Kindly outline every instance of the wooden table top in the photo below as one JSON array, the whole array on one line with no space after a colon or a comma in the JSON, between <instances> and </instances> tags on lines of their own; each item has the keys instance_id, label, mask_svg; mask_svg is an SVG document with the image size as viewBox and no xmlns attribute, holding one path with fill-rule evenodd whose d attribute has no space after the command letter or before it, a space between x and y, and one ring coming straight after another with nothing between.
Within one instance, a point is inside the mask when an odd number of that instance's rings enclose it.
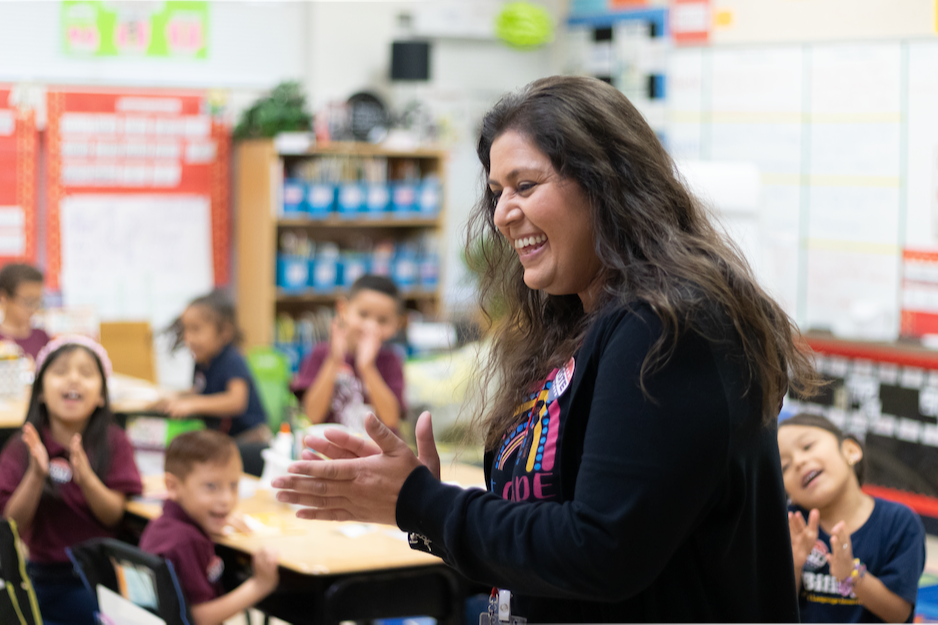
<instances>
[{"instance_id":1,"label":"wooden table top","mask_svg":"<svg viewBox=\"0 0 938 625\"><path fill-rule=\"evenodd\" d=\"M150 405L160 397L162 392L157 386L147 381L115 373L110 378L108 387L112 411L128 413L146 411ZM22 395L18 397L8 397L0 398L0 428L12 429L20 427L24 423L28 406L30 387L24 387Z\"/></svg>"},{"instance_id":2,"label":"wooden table top","mask_svg":"<svg viewBox=\"0 0 938 625\"><path fill-rule=\"evenodd\" d=\"M255 528L252 533L233 532L215 541L249 554L263 547L277 549L280 565L302 574L313 575L331 575L439 564L439 558L410 548L405 533L393 526L347 522L311 521L296 518L294 508L276 500L273 491L259 488L256 478L244 476L241 489L255 492L242 498L237 508ZM162 475L144 477L144 498L127 503L127 511L150 520L160 515L162 505L159 498L166 495ZM442 471L445 480L466 487L483 487L484 477L482 468L461 464L444 464Z\"/></svg>"}]
</instances>

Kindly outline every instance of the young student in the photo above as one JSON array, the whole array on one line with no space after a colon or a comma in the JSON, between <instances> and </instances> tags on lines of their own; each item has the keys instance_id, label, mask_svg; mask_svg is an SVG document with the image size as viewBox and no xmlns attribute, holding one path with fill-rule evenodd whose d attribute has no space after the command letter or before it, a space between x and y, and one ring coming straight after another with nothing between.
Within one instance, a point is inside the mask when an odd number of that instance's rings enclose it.
<instances>
[{"instance_id":1,"label":"young student","mask_svg":"<svg viewBox=\"0 0 938 625\"><path fill-rule=\"evenodd\" d=\"M93 537L116 537L116 528L123 516L126 496L142 493L141 479L134 461L132 448L123 431L114 421L108 404L107 380L112 370L106 351L91 339L79 336L66 336L51 341L38 353L36 378L32 389L26 421L20 434L9 441L0 455L0 504L4 517L15 521L29 550L27 569L35 588L43 620L46 624L65 623L93 624L96 601L74 573L65 548Z\"/></svg>"},{"instance_id":2,"label":"young student","mask_svg":"<svg viewBox=\"0 0 938 625\"><path fill-rule=\"evenodd\" d=\"M218 624L252 606L271 593L278 585L277 553L268 549L259 550L253 557L254 575L226 595L219 581L223 570L223 562L215 553L211 537L220 535L238 501L238 486L242 471L241 458L233 439L217 431L203 430L185 433L173 439L166 451L165 464L165 482L169 498L164 503L162 516L148 524L141 537L139 545L142 550L167 558L172 563L196 625Z\"/></svg>"},{"instance_id":3,"label":"young student","mask_svg":"<svg viewBox=\"0 0 938 625\"><path fill-rule=\"evenodd\" d=\"M0 271L0 307L3 317L0 327L0 340L8 340L17 343L25 353L35 360L40 350L49 342L50 338L42 329L32 327L31 320L34 313L41 308L43 291L43 273L28 264L12 263L3 267Z\"/></svg>"},{"instance_id":4,"label":"young student","mask_svg":"<svg viewBox=\"0 0 938 625\"><path fill-rule=\"evenodd\" d=\"M401 359L395 351L384 343L395 335L401 326L401 309L403 305L397 287L388 277L364 274L354 282L347 298L338 299L329 343L319 343L304 361L291 387L301 401L306 414L312 423L339 423L357 432L364 432L364 416L371 411L387 426L397 432L404 409L404 377Z\"/></svg>"},{"instance_id":5,"label":"young student","mask_svg":"<svg viewBox=\"0 0 938 625\"><path fill-rule=\"evenodd\" d=\"M919 580L925 564L925 532L919 516L903 505L866 495L861 489L864 476L864 448L857 439L844 433L824 417L802 413L779 423L778 441L785 488L794 509L789 512L789 523L802 622L912 622Z\"/></svg>"},{"instance_id":6,"label":"young student","mask_svg":"<svg viewBox=\"0 0 938 625\"><path fill-rule=\"evenodd\" d=\"M265 442L271 438L271 432L251 374L245 361L236 346L240 339L240 332L236 326L234 306L224 293L216 290L192 301L174 325L177 347L185 344L193 355L195 362L193 387L190 392L159 401L154 407L173 417L216 417L221 420L209 419L206 424L233 437L240 443Z\"/></svg>"}]
</instances>

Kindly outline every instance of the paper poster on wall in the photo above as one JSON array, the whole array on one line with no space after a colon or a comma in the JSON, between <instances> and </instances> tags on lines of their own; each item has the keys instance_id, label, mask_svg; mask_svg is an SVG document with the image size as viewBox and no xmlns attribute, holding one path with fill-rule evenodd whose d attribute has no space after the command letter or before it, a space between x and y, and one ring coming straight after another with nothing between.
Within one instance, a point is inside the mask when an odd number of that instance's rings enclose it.
<instances>
[{"instance_id":1,"label":"paper poster on wall","mask_svg":"<svg viewBox=\"0 0 938 625\"><path fill-rule=\"evenodd\" d=\"M61 5L61 22L64 52L67 56L84 57L163 57L205 59L208 55L208 37L209 3L204 1L131 2L108 2L97 0L64 0Z\"/></svg>"},{"instance_id":2,"label":"paper poster on wall","mask_svg":"<svg viewBox=\"0 0 938 625\"><path fill-rule=\"evenodd\" d=\"M210 206L210 226L201 233L205 238L194 242L209 251L216 286L226 285L229 280L230 218L228 200L228 182L229 134L227 128L210 118L204 92L193 92L58 90L48 91L48 164L47 275L51 289L58 288L60 275L69 270L61 253L61 208L70 197L81 195L165 196L169 199L182 195L204 197Z\"/></svg>"},{"instance_id":3,"label":"paper poster on wall","mask_svg":"<svg viewBox=\"0 0 938 625\"><path fill-rule=\"evenodd\" d=\"M37 224L36 220L37 148L38 139L34 111L15 108L11 103L12 87L5 88L0 85L0 264L16 260L36 263Z\"/></svg>"},{"instance_id":4,"label":"paper poster on wall","mask_svg":"<svg viewBox=\"0 0 938 625\"><path fill-rule=\"evenodd\" d=\"M63 303L70 307L95 306L101 320L146 319L157 329L165 327L182 311L190 300L211 290L214 282L211 253L208 245L210 224L209 200L205 197L178 195L71 195L61 202L62 267L61 284Z\"/></svg>"}]
</instances>

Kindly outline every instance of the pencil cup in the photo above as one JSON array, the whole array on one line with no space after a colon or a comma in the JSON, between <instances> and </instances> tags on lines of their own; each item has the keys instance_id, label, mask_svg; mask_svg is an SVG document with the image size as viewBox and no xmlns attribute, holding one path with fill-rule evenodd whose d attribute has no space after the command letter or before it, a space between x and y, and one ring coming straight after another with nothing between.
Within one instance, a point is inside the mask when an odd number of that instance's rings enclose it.
<instances>
[{"instance_id":1,"label":"pencil cup","mask_svg":"<svg viewBox=\"0 0 938 625\"><path fill-rule=\"evenodd\" d=\"M387 184L370 184L367 188L365 211L368 217L379 218L384 216L390 204L390 190Z\"/></svg>"},{"instance_id":2,"label":"pencil cup","mask_svg":"<svg viewBox=\"0 0 938 625\"><path fill-rule=\"evenodd\" d=\"M281 254L278 257L277 266L278 270L277 281L278 286L287 290L303 290L307 288L309 281L309 262L307 258L303 256Z\"/></svg>"},{"instance_id":3,"label":"pencil cup","mask_svg":"<svg viewBox=\"0 0 938 625\"><path fill-rule=\"evenodd\" d=\"M305 217L307 212L306 207L306 185L302 180L284 179L282 197L283 201L282 208L282 216L288 218Z\"/></svg>"},{"instance_id":4,"label":"pencil cup","mask_svg":"<svg viewBox=\"0 0 938 625\"><path fill-rule=\"evenodd\" d=\"M307 207L309 217L315 219L325 219L334 209L335 204L336 188L334 185L327 183L310 183L307 189Z\"/></svg>"},{"instance_id":5,"label":"pencil cup","mask_svg":"<svg viewBox=\"0 0 938 625\"><path fill-rule=\"evenodd\" d=\"M338 198L338 211L340 216L344 218L354 219L359 217L359 211L363 207L365 199L365 193L361 185L352 183L347 183L340 186Z\"/></svg>"},{"instance_id":6,"label":"pencil cup","mask_svg":"<svg viewBox=\"0 0 938 625\"><path fill-rule=\"evenodd\" d=\"M416 206L417 194L416 184L406 181L394 183L392 190L392 210L395 217L406 218L412 217Z\"/></svg>"}]
</instances>

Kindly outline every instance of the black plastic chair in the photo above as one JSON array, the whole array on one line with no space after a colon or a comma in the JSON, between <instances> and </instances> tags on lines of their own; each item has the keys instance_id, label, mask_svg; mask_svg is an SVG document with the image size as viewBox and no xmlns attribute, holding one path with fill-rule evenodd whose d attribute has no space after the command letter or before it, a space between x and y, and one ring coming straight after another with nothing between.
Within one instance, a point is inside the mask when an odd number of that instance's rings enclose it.
<instances>
[{"instance_id":1,"label":"black plastic chair","mask_svg":"<svg viewBox=\"0 0 938 625\"><path fill-rule=\"evenodd\" d=\"M116 566L141 568L150 573L155 583L156 606L141 606L161 618L169 625L191 625L193 621L171 561L143 551L138 548L115 539L105 538L94 538L66 550L76 570L87 588L97 596L97 586L101 585L121 595Z\"/></svg>"},{"instance_id":2,"label":"black plastic chair","mask_svg":"<svg viewBox=\"0 0 938 625\"><path fill-rule=\"evenodd\" d=\"M0 623L15 625L36 625L42 622L34 589L25 570L25 561L19 548L17 531L15 522L8 520L0 520Z\"/></svg>"}]
</instances>

